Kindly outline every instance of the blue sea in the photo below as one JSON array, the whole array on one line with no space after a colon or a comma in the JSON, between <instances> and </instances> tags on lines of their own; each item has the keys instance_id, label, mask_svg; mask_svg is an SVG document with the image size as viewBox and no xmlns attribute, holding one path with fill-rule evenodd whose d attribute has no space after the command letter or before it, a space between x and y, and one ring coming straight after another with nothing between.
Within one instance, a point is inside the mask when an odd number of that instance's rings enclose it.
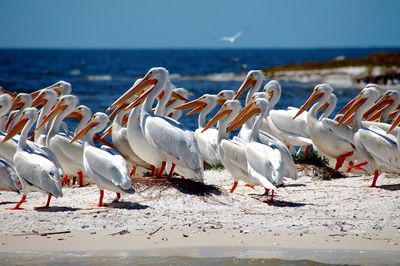
<instances>
[{"instance_id":1,"label":"blue sea","mask_svg":"<svg viewBox=\"0 0 400 266\"><path fill-rule=\"evenodd\" d=\"M252 69L260 69L270 66L299 63L318 60L329 60L339 56L344 56L348 58L359 58L378 51L400 51L400 49L377 49L189 49L135 50L63 50L55 49L51 50L41 49L32 50L28 49L0 49L0 85L12 91L27 92L42 88L61 80L69 81L72 85L74 94L79 96L80 104L84 104L90 107L95 111L103 111L116 99L129 88L137 78L144 75L150 67L159 66L166 67L172 75L174 84L179 87L184 87L192 92L191 98L197 97L205 93L216 93L223 89L237 89L242 81L231 78L232 74L245 73ZM289 106L299 106L306 100L315 84L309 84L287 81L282 81L283 91L281 100L277 107L282 108ZM351 97L355 95L356 91L341 88L334 91L339 96L338 109ZM192 129L196 129L196 119L192 117L184 117L182 121L186 126Z\"/></svg>"}]
</instances>

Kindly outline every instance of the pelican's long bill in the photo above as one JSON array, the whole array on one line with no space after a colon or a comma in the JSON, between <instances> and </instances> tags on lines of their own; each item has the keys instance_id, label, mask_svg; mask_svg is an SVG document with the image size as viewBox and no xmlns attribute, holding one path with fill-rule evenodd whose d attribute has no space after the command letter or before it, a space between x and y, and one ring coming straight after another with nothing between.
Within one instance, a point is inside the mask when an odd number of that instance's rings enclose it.
<instances>
[{"instance_id":1,"label":"pelican's long bill","mask_svg":"<svg viewBox=\"0 0 400 266\"><path fill-rule=\"evenodd\" d=\"M211 118L204 128L203 128L201 132L203 133L206 130L210 128L216 123L223 118L229 115L232 111L231 109L227 109L226 105L222 105L224 106L217 112L213 118Z\"/></svg>"},{"instance_id":2,"label":"pelican's long bill","mask_svg":"<svg viewBox=\"0 0 400 266\"><path fill-rule=\"evenodd\" d=\"M233 97L232 100L234 100L241 96L250 86L254 86L256 82L256 81L251 74L250 76L246 78L246 79L242 84L241 86Z\"/></svg>"},{"instance_id":3,"label":"pelican's long bill","mask_svg":"<svg viewBox=\"0 0 400 266\"><path fill-rule=\"evenodd\" d=\"M397 116L393 121L391 126L387 132L388 133L389 133L396 127L400 124L400 114L397 115Z\"/></svg>"},{"instance_id":4,"label":"pelican's long bill","mask_svg":"<svg viewBox=\"0 0 400 266\"><path fill-rule=\"evenodd\" d=\"M390 106L393 102L393 98L392 100L387 94L384 94L379 101L374 104L368 111L364 113L363 117L368 120L373 121L378 118L379 118L386 108Z\"/></svg>"},{"instance_id":5,"label":"pelican's long bill","mask_svg":"<svg viewBox=\"0 0 400 266\"><path fill-rule=\"evenodd\" d=\"M116 108L127 101L132 97L135 95L140 93L145 90L149 87L156 84L157 80L155 79L151 79L151 74L148 73L138 84L135 84L127 91L121 96L113 103L110 106L107 110L108 111L109 111Z\"/></svg>"},{"instance_id":6,"label":"pelican's long bill","mask_svg":"<svg viewBox=\"0 0 400 266\"><path fill-rule=\"evenodd\" d=\"M61 99L57 104L51 111L51 112L47 114L39 125L36 129L37 130L41 128L48 122L52 119L58 114L67 108L68 106L69 105L65 104L64 103Z\"/></svg>"},{"instance_id":7,"label":"pelican's long bill","mask_svg":"<svg viewBox=\"0 0 400 266\"><path fill-rule=\"evenodd\" d=\"M322 97L325 94L317 89L314 89L313 93L312 93L307 101L300 107L298 113L292 118L294 119L298 117L301 114L310 106L316 101Z\"/></svg>"},{"instance_id":8,"label":"pelican's long bill","mask_svg":"<svg viewBox=\"0 0 400 266\"><path fill-rule=\"evenodd\" d=\"M226 130L228 132L234 131L242 125L251 118L261 112L261 109L257 106L255 106L255 102L250 102L249 104L245 106L237 116L229 125Z\"/></svg>"},{"instance_id":9,"label":"pelican's long bill","mask_svg":"<svg viewBox=\"0 0 400 266\"><path fill-rule=\"evenodd\" d=\"M17 122L10 130L7 134L2 141L2 143L3 143L9 140L16 135L21 132L23 128L28 121L28 119L24 116L22 116Z\"/></svg>"},{"instance_id":10,"label":"pelican's long bill","mask_svg":"<svg viewBox=\"0 0 400 266\"><path fill-rule=\"evenodd\" d=\"M345 124L348 120L352 118L353 115L358 109L368 98L366 97L361 93L355 99L353 103L344 114L342 118L339 120L338 125L340 125Z\"/></svg>"},{"instance_id":11,"label":"pelican's long bill","mask_svg":"<svg viewBox=\"0 0 400 266\"><path fill-rule=\"evenodd\" d=\"M179 110L184 110L192 108L194 109L190 111L185 115L192 115L199 112L207 106L207 104L202 101L201 98L199 98L181 105L174 108L174 109Z\"/></svg>"},{"instance_id":12,"label":"pelican's long bill","mask_svg":"<svg viewBox=\"0 0 400 266\"><path fill-rule=\"evenodd\" d=\"M99 122L92 119L85 127L80 130L70 142L71 143L75 142L75 141L80 139L87 134L90 129L95 126L99 124Z\"/></svg>"},{"instance_id":13,"label":"pelican's long bill","mask_svg":"<svg viewBox=\"0 0 400 266\"><path fill-rule=\"evenodd\" d=\"M43 105L46 104L47 100L45 97L42 96L44 95L43 91L40 91L40 92L34 99L32 103L32 107L35 107L39 105Z\"/></svg>"}]
</instances>

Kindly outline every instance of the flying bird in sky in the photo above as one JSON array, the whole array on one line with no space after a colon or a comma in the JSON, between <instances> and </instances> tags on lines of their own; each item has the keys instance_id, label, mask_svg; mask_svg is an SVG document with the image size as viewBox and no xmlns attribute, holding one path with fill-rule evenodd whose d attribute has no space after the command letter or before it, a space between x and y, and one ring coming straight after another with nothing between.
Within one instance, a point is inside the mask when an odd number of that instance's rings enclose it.
<instances>
[{"instance_id":1,"label":"flying bird in sky","mask_svg":"<svg viewBox=\"0 0 400 266\"><path fill-rule=\"evenodd\" d=\"M220 37L221 42L222 41L225 41L231 43L233 43L242 35L243 31L241 31L232 36Z\"/></svg>"}]
</instances>

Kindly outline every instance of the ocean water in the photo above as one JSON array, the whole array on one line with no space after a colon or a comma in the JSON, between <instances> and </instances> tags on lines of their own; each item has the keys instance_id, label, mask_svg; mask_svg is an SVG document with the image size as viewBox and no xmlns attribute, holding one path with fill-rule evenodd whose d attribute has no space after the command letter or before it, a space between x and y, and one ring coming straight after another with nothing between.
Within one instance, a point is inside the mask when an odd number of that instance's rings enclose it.
<instances>
[{"instance_id":1,"label":"ocean water","mask_svg":"<svg viewBox=\"0 0 400 266\"><path fill-rule=\"evenodd\" d=\"M79 97L80 104L84 104L96 111L103 111L116 99L129 88L137 78L144 75L152 66L165 66L172 75L174 84L179 87L184 87L192 92L191 99L206 93L216 93L223 89L237 89L242 82L231 74L245 73L252 69L261 69L269 66L304 62L318 60L328 60L340 55L353 58L362 57L374 52L394 50L395 49L251 49L225 50L221 49L189 50L180 49L170 50L49 50L43 49L29 50L0 49L0 85L12 91L27 92L42 88L61 80L72 82L73 93ZM283 88L282 98L277 107L282 108L289 106L299 106L306 100L315 84L306 84L288 81L281 81ZM355 90L341 89L334 90L339 99L337 108L341 107L348 99L356 94ZM195 117L183 117L182 122L191 129L195 129L197 121Z\"/></svg>"}]
</instances>

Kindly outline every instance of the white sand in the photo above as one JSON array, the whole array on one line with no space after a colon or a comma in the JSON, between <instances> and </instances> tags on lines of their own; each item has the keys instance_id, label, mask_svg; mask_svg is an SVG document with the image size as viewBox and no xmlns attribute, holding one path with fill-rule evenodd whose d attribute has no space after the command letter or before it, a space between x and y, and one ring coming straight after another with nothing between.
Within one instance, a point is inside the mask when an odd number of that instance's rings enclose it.
<instances>
[{"instance_id":1,"label":"white sand","mask_svg":"<svg viewBox=\"0 0 400 266\"><path fill-rule=\"evenodd\" d=\"M365 176L352 176L347 178L324 181L301 174L299 181L287 180L285 188L278 188L275 205L270 206L260 201L258 195L264 191L260 188L254 190L240 184L234 194L227 193L233 181L226 171L206 171L204 182L218 186L221 190L211 189L211 194L202 196L186 194L172 187L166 188L155 187L144 190L144 186L138 187L138 194L123 196L123 202L107 208L96 207L98 192L96 186L64 189L64 197L52 200L50 211L34 212L33 207L43 205L47 197L39 193L30 193L22 211L10 211L5 208L14 206L21 196L10 192L0 192L0 220L1 227L0 246L2 251L82 251L139 250L153 248L224 246L229 247L249 247L302 249L339 250L400 251L400 178L385 176L378 180L378 189L363 188L362 185L370 184L372 178ZM69 234L42 236L37 235L15 236L24 233L31 233L33 229L40 233L70 230ZM105 199L110 202L116 194L107 192ZM125 229L129 232L123 235L109 235Z\"/></svg>"}]
</instances>

